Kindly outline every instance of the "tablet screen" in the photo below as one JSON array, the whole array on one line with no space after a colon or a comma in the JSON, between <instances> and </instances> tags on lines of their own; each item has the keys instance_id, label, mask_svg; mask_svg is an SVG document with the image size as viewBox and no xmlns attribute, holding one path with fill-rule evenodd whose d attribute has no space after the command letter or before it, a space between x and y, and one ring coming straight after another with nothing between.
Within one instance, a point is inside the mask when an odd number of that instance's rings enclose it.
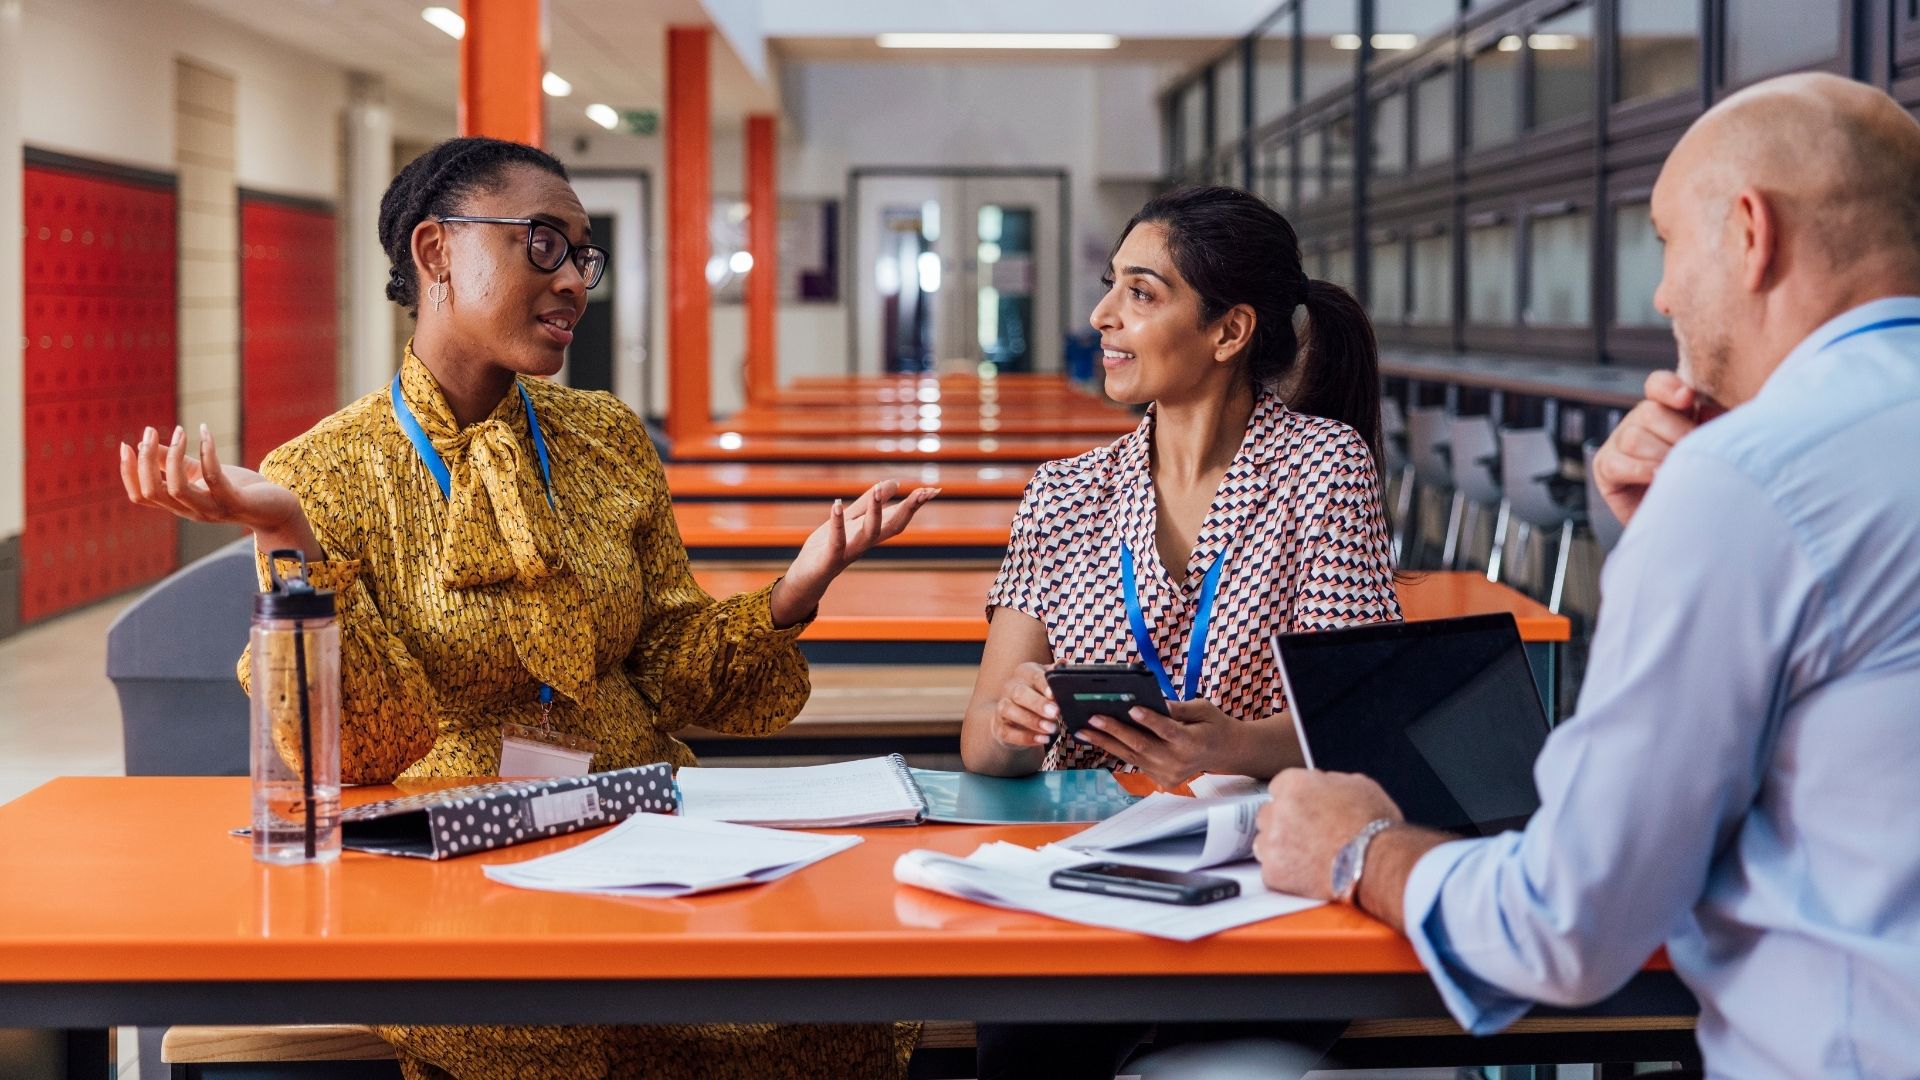
<instances>
[{"instance_id":1,"label":"tablet screen","mask_svg":"<svg viewBox=\"0 0 1920 1080\"><path fill-rule=\"evenodd\" d=\"M1376 779L1412 822L1454 832L1488 835L1522 826L1539 804L1532 777L1532 765L1548 734L1544 711L1513 617L1504 615L1374 625L1314 633L1279 635L1274 641L1291 707L1311 766L1321 769L1361 773Z\"/></svg>"}]
</instances>

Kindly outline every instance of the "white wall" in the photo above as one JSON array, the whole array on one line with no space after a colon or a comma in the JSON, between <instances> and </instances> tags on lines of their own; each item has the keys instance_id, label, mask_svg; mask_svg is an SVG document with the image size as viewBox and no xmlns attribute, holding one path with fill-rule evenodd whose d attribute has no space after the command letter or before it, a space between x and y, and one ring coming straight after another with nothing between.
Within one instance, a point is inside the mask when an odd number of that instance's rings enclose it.
<instances>
[{"instance_id":1,"label":"white wall","mask_svg":"<svg viewBox=\"0 0 1920 1080\"><path fill-rule=\"evenodd\" d=\"M176 56L231 74L236 80L237 181L243 187L334 200L340 183L338 117L348 98L345 72L186 6L127 0L26 0L24 22L22 138L27 145L170 172L174 161L173 73Z\"/></svg>"}]
</instances>

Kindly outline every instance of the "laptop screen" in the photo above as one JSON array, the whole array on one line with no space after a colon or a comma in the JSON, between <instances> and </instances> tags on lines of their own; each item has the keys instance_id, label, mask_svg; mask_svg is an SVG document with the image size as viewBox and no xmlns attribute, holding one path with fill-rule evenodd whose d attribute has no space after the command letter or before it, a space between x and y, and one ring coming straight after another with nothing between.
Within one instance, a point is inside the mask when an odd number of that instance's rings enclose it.
<instances>
[{"instance_id":1,"label":"laptop screen","mask_svg":"<svg viewBox=\"0 0 1920 1080\"><path fill-rule=\"evenodd\" d=\"M1412 823L1460 833L1487 835L1522 826L1539 804L1531 770L1549 729L1514 618L1501 614L1453 619L1369 625L1322 632L1276 635L1274 643L1288 699L1308 762L1313 768L1364 774L1378 781Z\"/></svg>"}]
</instances>

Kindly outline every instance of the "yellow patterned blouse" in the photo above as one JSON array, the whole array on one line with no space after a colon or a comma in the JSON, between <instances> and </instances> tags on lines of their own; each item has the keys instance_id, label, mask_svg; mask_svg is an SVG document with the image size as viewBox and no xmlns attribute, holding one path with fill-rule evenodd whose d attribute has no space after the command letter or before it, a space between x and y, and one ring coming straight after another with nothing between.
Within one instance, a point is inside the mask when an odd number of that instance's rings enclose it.
<instances>
[{"instance_id":1,"label":"yellow patterned blouse","mask_svg":"<svg viewBox=\"0 0 1920 1080\"><path fill-rule=\"evenodd\" d=\"M452 474L447 498L399 426L386 390L365 396L267 456L262 474L296 493L327 558L309 569L314 585L337 591L342 664L342 780L375 785L400 777L465 777L497 774L503 723L538 723L540 685L554 687L553 727L596 741L595 771L656 762L692 764L694 755L672 733L692 724L741 735L769 735L788 723L808 698L808 669L794 641L802 628L773 628L769 587L716 603L694 581L674 519L660 461L640 420L615 397L523 378L549 451L556 508L549 509L520 394L510 392L487 419L460 429L429 370L408 350L400 373L403 398Z\"/></svg>"},{"instance_id":2,"label":"yellow patterned blouse","mask_svg":"<svg viewBox=\"0 0 1920 1080\"><path fill-rule=\"evenodd\" d=\"M431 373L408 349L400 372L403 399L450 469L450 494L446 497L398 424L387 390L363 397L265 458L262 474L296 493L327 558L309 568L315 587L336 590L342 664L342 780L378 785L398 778L491 776L498 771L503 723L537 723L539 686L554 687L553 727L596 741L595 771L659 761L691 765L694 755L673 733L691 724L742 735L769 735L789 722L808 698L808 668L794 641L802 628L773 628L769 587L716 603L693 582L656 451L637 416L613 396L523 379L548 447L556 504L549 509L521 397L511 392L485 421L459 428ZM897 1077L903 1075L918 1025L706 1025L632 1027L382 1027L410 1080L605 1077Z\"/></svg>"}]
</instances>

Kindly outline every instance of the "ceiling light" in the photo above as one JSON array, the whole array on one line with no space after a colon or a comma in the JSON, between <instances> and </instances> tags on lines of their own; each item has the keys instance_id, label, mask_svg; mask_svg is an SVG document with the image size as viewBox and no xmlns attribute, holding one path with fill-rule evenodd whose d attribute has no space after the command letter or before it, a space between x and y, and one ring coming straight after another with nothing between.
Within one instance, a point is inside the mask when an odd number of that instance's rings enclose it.
<instances>
[{"instance_id":1,"label":"ceiling light","mask_svg":"<svg viewBox=\"0 0 1920 1080\"><path fill-rule=\"evenodd\" d=\"M1399 51L1413 48L1419 43L1418 35L1403 33L1377 33L1371 36L1372 48L1381 51ZM1360 48L1361 38L1358 34L1343 33L1330 36L1331 48L1342 51L1356 51Z\"/></svg>"},{"instance_id":2,"label":"ceiling light","mask_svg":"<svg viewBox=\"0 0 1920 1080\"><path fill-rule=\"evenodd\" d=\"M1573 34L1549 33L1536 33L1529 36L1528 44L1531 49L1541 51L1565 51L1577 49L1581 40Z\"/></svg>"},{"instance_id":3,"label":"ceiling light","mask_svg":"<svg viewBox=\"0 0 1920 1080\"><path fill-rule=\"evenodd\" d=\"M1504 52L1518 52L1523 44L1521 37L1517 35L1506 35L1498 41L1498 50Z\"/></svg>"},{"instance_id":4,"label":"ceiling light","mask_svg":"<svg viewBox=\"0 0 1920 1080\"><path fill-rule=\"evenodd\" d=\"M543 75L542 85L544 92L550 96L563 98L571 95L573 89L572 84L562 77L553 72L549 71Z\"/></svg>"},{"instance_id":5,"label":"ceiling light","mask_svg":"<svg viewBox=\"0 0 1920 1080\"><path fill-rule=\"evenodd\" d=\"M609 105L598 103L587 105L585 112L588 118L605 129L612 130L617 127L620 121L619 113Z\"/></svg>"},{"instance_id":6,"label":"ceiling light","mask_svg":"<svg viewBox=\"0 0 1920 1080\"><path fill-rule=\"evenodd\" d=\"M422 9L421 15L424 20L455 39L460 39L464 36L465 22L462 16L450 8L441 6L433 6Z\"/></svg>"},{"instance_id":7,"label":"ceiling light","mask_svg":"<svg viewBox=\"0 0 1920 1080\"><path fill-rule=\"evenodd\" d=\"M748 273L752 268L754 263L753 256L748 251L735 251L728 259L728 269L736 275Z\"/></svg>"},{"instance_id":8,"label":"ceiling light","mask_svg":"<svg viewBox=\"0 0 1920 1080\"><path fill-rule=\"evenodd\" d=\"M880 48L923 49L1052 49L1102 50L1118 48L1120 38L1111 34L1085 33L880 33L875 40Z\"/></svg>"}]
</instances>

